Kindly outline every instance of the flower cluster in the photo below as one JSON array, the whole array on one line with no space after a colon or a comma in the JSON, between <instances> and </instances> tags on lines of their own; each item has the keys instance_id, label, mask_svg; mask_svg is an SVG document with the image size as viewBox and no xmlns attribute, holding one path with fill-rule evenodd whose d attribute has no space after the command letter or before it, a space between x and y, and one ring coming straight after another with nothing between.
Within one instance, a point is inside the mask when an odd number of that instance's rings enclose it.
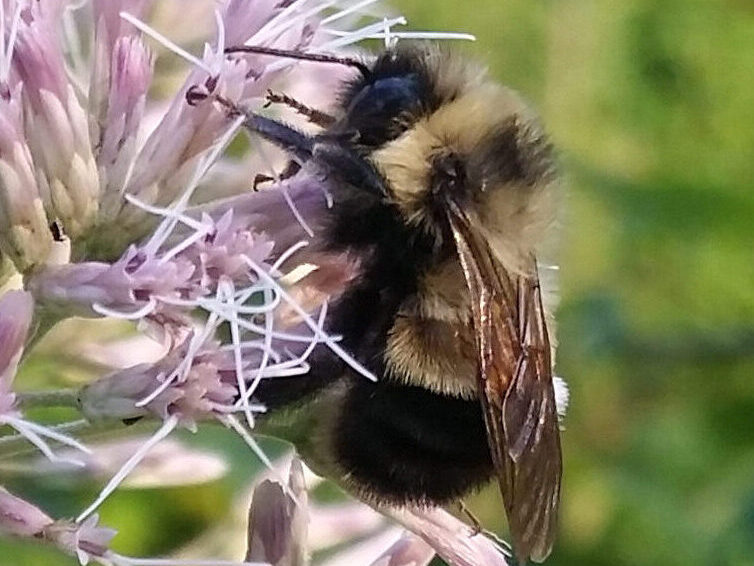
<instances>
[{"instance_id":1,"label":"flower cluster","mask_svg":"<svg viewBox=\"0 0 754 566\"><path fill-rule=\"evenodd\" d=\"M267 465L272 466L250 435L256 417L266 409L253 396L262 380L308 373L307 358L318 345L329 348L366 378L375 379L323 329L329 300L336 298L356 271L354 261L344 257L335 280L317 280L323 260L305 241L317 228L306 221L329 204L324 180L300 176L251 199L242 193L262 166L277 179L273 163L260 146L246 161L222 157L244 121L210 103L188 104L187 97L197 86L242 108L262 107L270 88L307 94L310 104L327 106L326 93L350 71L340 67L328 69L261 54L226 56L227 47L247 44L285 50L333 52L367 38L380 38L390 45L402 36L422 38L433 34L394 31L405 19L368 16L377 0L233 0L191 3L202 15L196 30L175 24L183 7L146 0L104 0L47 2L0 0L0 426L12 427L19 435L0 437L1 442L29 441L54 465L87 467L95 458L90 449L67 433L68 427L43 426L25 418L23 399L12 388L21 357L54 323L72 316L129 320L163 347L161 359L115 370L78 389L70 402L83 415L83 424L144 418L162 422L154 434L130 450L94 502L74 520L54 520L34 505L0 488L0 534L43 540L86 563L91 559L107 565L164 564L160 560L130 559L108 548L115 531L97 526L96 509L161 441L179 426L193 431L205 420L217 421L239 434ZM300 469L294 466L290 484L261 484L251 507L247 563L303 564L307 561L306 496ZM402 537L380 557L374 553L375 564L427 564L436 551L452 564L503 564L507 552L438 510L378 510L417 534ZM161 80L155 61L167 51L191 62L190 71L176 84ZM181 31L198 42L201 33L212 37L191 54L154 29Z\"/></svg>"}]
</instances>

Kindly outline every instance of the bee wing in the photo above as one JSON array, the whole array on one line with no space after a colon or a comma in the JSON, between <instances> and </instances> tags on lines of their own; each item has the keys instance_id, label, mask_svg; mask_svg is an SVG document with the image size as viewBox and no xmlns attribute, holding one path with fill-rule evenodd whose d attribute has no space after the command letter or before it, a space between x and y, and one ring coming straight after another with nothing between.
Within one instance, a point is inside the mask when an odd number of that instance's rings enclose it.
<instances>
[{"instance_id":1,"label":"bee wing","mask_svg":"<svg viewBox=\"0 0 754 566\"><path fill-rule=\"evenodd\" d=\"M479 389L491 455L497 474L513 539L514 549L519 559L541 561L549 555L554 541L558 511L562 468L559 430L552 376L550 346L535 263L532 257L532 276L511 276L495 258L485 240L475 234L464 214L457 207L451 207L450 221L458 252L472 300L472 322L476 337L479 361Z\"/></svg>"}]
</instances>

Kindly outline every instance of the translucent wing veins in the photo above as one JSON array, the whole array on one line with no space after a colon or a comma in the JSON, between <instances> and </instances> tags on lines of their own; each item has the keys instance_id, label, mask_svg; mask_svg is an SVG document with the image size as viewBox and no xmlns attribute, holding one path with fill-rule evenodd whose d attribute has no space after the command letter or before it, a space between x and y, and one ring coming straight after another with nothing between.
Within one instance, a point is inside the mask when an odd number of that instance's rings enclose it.
<instances>
[{"instance_id":1,"label":"translucent wing veins","mask_svg":"<svg viewBox=\"0 0 754 566\"><path fill-rule=\"evenodd\" d=\"M450 223L472 301L472 323L476 336L479 361L479 389L491 455L498 477L513 538L515 552L519 559L544 560L550 552L554 540L560 491L561 457L558 423L552 379L550 348L535 261L532 257L530 276L511 276L496 259L483 238L475 234L463 212L451 205Z\"/></svg>"}]
</instances>

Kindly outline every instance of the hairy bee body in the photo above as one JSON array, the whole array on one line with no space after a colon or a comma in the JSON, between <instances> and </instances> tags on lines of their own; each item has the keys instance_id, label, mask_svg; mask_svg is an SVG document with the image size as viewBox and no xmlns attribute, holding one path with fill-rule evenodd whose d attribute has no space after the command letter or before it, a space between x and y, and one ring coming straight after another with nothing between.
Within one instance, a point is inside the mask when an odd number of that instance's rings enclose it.
<instances>
[{"instance_id":1,"label":"hairy bee body","mask_svg":"<svg viewBox=\"0 0 754 566\"><path fill-rule=\"evenodd\" d=\"M340 298L329 308L326 326L328 332L342 337L341 345L379 379L375 384L354 371L327 347L318 346L309 359L312 368L305 378L265 380L258 395L271 409L297 407L304 411L318 414L307 454L321 462L330 476L340 477L351 488L373 501L392 502L448 503L489 480L493 473L480 405L474 394L456 395L463 390L455 384L465 382L469 391L475 388L473 337L464 325L467 344L462 348L455 335L456 325L430 318L422 321L407 314L419 297L422 275L430 270L435 256L430 236L409 232L394 209L385 207L380 199L343 185L333 188L333 207L322 250L331 253L351 252L361 258L361 270ZM433 342L438 339L447 343L448 374L429 368L439 355ZM423 336L425 343L419 349L411 341Z\"/></svg>"},{"instance_id":2,"label":"hairy bee body","mask_svg":"<svg viewBox=\"0 0 754 566\"><path fill-rule=\"evenodd\" d=\"M479 68L455 55L432 47L388 49L345 85L330 123L318 135L308 136L279 123L254 115L246 125L289 151L299 161L303 173L328 180L332 205L317 218L312 257L324 258L322 266L348 263L353 273L346 288L335 294L328 312L326 331L342 337L341 346L379 379L376 383L365 379L322 344L309 357L312 369L305 377L265 380L257 395L274 412L305 412L307 429L297 443L310 465L374 502L448 503L497 476L504 494L515 541L525 558L543 559L551 550L560 480L560 454L547 333L533 253L555 214L553 159L550 144L527 109L513 92L488 80ZM529 459L514 455L516 442L528 445ZM510 384L516 385L518 398L508 401ZM526 431L543 429L534 438ZM520 471L521 482L510 483Z\"/></svg>"}]
</instances>

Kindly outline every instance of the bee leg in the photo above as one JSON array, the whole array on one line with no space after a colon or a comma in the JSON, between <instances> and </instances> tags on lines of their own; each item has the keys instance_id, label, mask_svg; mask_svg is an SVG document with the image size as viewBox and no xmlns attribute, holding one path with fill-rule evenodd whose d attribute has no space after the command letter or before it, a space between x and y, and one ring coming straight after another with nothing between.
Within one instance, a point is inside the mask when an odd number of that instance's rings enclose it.
<instances>
[{"instance_id":1,"label":"bee leg","mask_svg":"<svg viewBox=\"0 0 754 566\"><path fill-rule=\"evenodd\" d=\"M472 524L473 530L472 536L475 536L485 531L481 523L478 519L468 508L465 504L463 500L459 500L458 505L461 512L470 520Z\"/></svg>"},{"instance_id":2,"label":"bee leg","mask_svg":"<svg viewBox=\"0 0 754 566\"><path fill-rule=\"evenodd\" d=\"M258 186L261 184L275 181L274 177L264 174L260 173L255 176L253 182L252 190L255 192L259 190Z\"/></svg>"},{"instance_id":3,"label":"bee leg","mask_svg":"<svg viewBox=\"0 0 754 566\"><path fill-rule=\"evenodd\" d=\"M253 190L257 191L260 184L279 180L282 181L294 176L301 168L299 164L294 161L289 161L284 170L280 174L279 176L275 177L260 173L255 176L253 183Z\"/></svg>"},{"instance_id":4,"label":"bee leg","mask_svg":"<svg viewBox=\"0 0 754 566\"><path fill-rule=\"evenodd\" d=\"M327 128L335 122L335 118L328 114L319 110L310 107L283 93L277 93L267 90L265 108L274 103L283 104L291 108L298 113L304 116L311 122L323 128Z\"/></svg>"}]
</instances>

